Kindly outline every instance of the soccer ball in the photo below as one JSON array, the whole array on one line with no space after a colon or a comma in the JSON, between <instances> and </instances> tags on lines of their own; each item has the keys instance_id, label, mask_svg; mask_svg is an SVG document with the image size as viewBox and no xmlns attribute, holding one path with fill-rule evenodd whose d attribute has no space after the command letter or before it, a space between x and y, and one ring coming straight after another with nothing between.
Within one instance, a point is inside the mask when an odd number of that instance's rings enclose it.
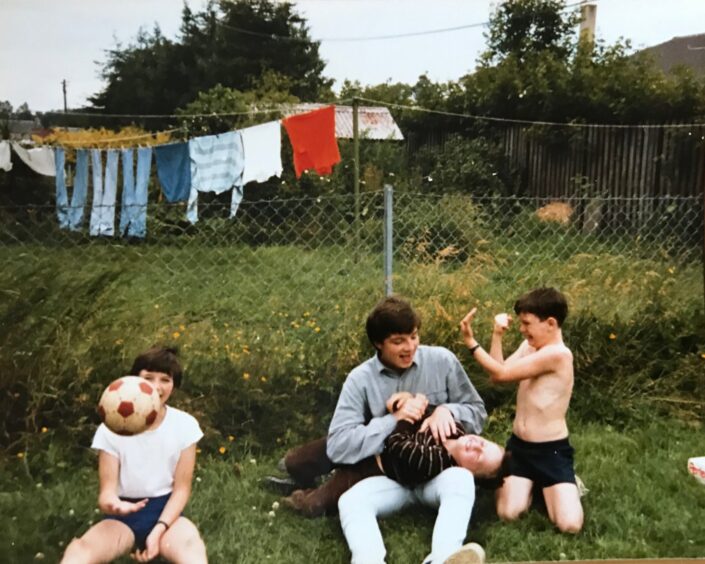
<instances>
[{"instance_id":1,"label":"soccer ball","mask_svg":"<svg viewBox=\"0 0 705 564\"><path fill-rule=\"evenodd\" d=\"M106 388L101 397L98 406L98 412L101 419L110 430L119 435L135 435L144 431L154 423L159 412L160 406L159 396L155 388L146 380L137 376L125 376L115 380Z\"/></svg>"}]
</instances>

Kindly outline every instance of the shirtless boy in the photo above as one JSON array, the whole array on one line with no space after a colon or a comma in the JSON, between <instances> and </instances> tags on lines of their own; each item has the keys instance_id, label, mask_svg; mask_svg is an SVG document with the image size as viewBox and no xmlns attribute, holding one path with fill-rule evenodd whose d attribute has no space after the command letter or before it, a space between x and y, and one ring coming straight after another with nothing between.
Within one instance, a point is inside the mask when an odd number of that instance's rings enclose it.
<instances>
[{"instance_id":1,"label":"shirtless boy","mask_svg":"<svg viewBox=\"0 0 705 564\"><path fill-rule=\"evenodd\" d=\"M514 353L505 360L502 351L502 336L513 319L505 313L495 316L494 329L489 353L482 349L475 338L471 325L476 312L475 307L465 316L460 325L465 342L475 359L490 376L493 382L518 382L518 388L513 433L505 447L509 454L508 474L497 494L497 513L502 520L514 520L529 508L534 484L542 489L549 517L561 532L578 533L583 525L583 511L573 468L573 449L569 442L566 415L573 387L573 355L563 342L561 328L568 311L566 299L560 292L552 288L539 288L523 295L515 302L514 309L519 318L521 333L525 339Z\"/></svg>"}]
</instances>

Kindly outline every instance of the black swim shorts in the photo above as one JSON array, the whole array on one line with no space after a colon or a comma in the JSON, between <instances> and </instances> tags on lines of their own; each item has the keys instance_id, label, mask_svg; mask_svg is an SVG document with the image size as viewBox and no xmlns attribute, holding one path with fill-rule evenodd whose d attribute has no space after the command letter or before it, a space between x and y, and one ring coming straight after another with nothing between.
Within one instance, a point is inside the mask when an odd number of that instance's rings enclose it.
<instances>
[{"instance_id":1,"label":"black swim shorts","mask_svg":"<svg viewBox=\"0 0 705 564\"><path fill-rule=\"evenodd\" d=\"M531 442L525 441L512 434L506 445L506 451L511 454L508 459L506 475L512 475L526 478L531 480L542 489L560 483L576 483L573 465L574 459L574 450L567 437L559 440L544 442Z\"/></svg>"}]
</instances>

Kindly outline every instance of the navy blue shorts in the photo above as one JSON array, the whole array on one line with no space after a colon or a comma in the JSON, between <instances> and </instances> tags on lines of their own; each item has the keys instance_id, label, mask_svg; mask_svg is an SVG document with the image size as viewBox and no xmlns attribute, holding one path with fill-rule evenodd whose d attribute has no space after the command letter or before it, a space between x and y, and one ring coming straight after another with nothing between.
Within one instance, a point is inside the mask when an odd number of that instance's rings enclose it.
<instances>
[{"instance_id":1,"label":"navy blue shorts","mask_svg":"<svg viewBox=\"0 0 705 564\"><path fill-rule=\"evenodd\" d=\"M141 550L145 548L145 542L147 537L156 524L171 494L169 493L161 496L150 498L144 508L136 512L124 516L118 515L105 515L103 519L111 519L119 521L127 525L132 531L135 537L135 547ZM136 502L144 498L121 498L122 500L130 502Z\"/></svg>"},{"instance_id":2,"label":"navy blue shorts","mask_svg":"<svg viewBox=\"0 0 705 564\"><path fill-rule=\"evenodd\" d=\"M559 483L576 483L573 465L574 457L574 450L567 438L554 441L542 442L531 442L525 441L512 434L506 445L506 451L510 453L506 475L512 475L526 478L533 481L538 487L543 488L549 487Z\"/></svg>"}]
</instances>

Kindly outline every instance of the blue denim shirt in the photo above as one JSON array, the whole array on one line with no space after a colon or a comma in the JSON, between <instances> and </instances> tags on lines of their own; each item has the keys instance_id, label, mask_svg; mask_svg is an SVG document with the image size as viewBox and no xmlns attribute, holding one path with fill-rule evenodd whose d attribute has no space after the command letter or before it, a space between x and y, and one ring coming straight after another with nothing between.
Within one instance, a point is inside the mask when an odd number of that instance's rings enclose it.
<instances>
[{"instance_id":1,"label":"blue denim shirt","mask_svg":"<svg viewBox=\"0 0 705 564\"><path fill-rule=\"evenodd\" d=\"M352 464L362 459L382 452L385 438L394 430L397 422L392 414L387 413L386 401L393 393L403 391L426 394L430 404L447 407L457 421L461 422L467 433L481 433L487 414L483 402L456 356L446 348L420 345L416 352L412 366L400 374L384 366L376 355L352 370L344 383L329 429L327 441L327 454L333 462L341 464Z\"/></svg>"}]
</instances>

